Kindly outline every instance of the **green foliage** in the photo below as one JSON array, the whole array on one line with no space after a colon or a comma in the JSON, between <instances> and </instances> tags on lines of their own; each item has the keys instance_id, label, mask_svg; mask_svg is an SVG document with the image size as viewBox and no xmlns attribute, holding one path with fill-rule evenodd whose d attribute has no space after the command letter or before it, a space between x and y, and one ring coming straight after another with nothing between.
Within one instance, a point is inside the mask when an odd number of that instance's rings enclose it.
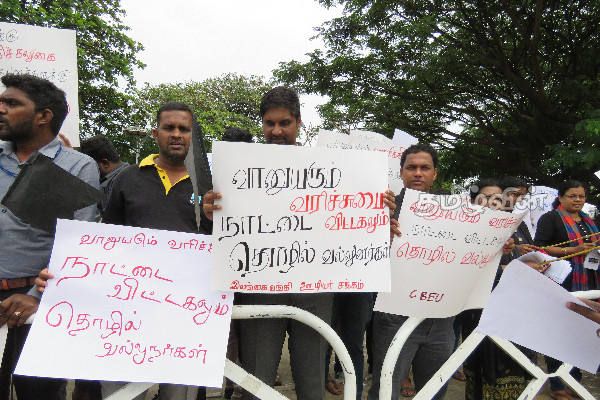
<instances>
[{"instance_id":1,"label":"green foliage","mask_svg":"<svg viewBox=\"0 0 600 400\"><path fill-rule=\"evenodd\" d=\"M344 5L343 15L324 24L318 31L325 44L325 49L313 51L305 64L296 61L281 63L275 74L278 80L294 86L300 91L330 96L330 101L320 111L327 127L353 127L360 121L368 128L391 135L396 127L440 148L442 155L440 178L446 181L460 181L475 176L521 175L539 184L553 185L571 176L600 188L600 181L593 174L600 166L600 119L600 3L596 0L565 1L473 0L345 0L320 0L324 6Z\"/></svg>"},{"instance_id":2,"label":"green foliage","mask_svg":"<svg viewBox=\"0 0 600 400\"><path fill-rule=\"evenodd\" d=\"M188 104L194 111L205 136L208 152L211 148L211 140L220 140L224 131L228 127L237 127L245 129L251 132L258 142L263 141L259 108L263 94L271 88L271 84L260 77L254 76L249 77L233 74L226 74L219 77L207 79L201 82L194 82L152 85L147 84L141 89L135 91L131 115L127 125L139 126L149 131L156 126L156 113L162 104L169 101L179 101ZM141 152L144 155L158 152L152 141L147 141ZM133 159L131 152L124 157L128 159Z\"/></svg>"},{"instance_id":3,"label":"green foliage","mask_svg":"<svg viewBox=\"0 0 600 400\"><path fill-rule=\"evenodd\" d=\"M129 92L134 85L133 69L145 67L136 57L138 52L143 49L142 45L134 41L125 34L130 29L121 22L124 12L120 7L120 0L2 0L0 10L0 21L76 30L77 56L78 62L80 125L81 136L86 137L102 133L112 138L120 132L129 112L128 101L130 97ZM119 84L127 86L125 92L119 89Z\"/></svg>"}]
</instances>

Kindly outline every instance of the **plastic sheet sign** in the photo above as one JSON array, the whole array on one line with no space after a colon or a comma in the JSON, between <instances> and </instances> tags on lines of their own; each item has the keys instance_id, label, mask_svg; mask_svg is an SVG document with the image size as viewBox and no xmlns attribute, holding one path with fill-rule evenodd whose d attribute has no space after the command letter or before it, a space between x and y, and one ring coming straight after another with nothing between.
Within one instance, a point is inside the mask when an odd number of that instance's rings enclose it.
<instances>
[{"instance_id":1,"label":"plastic sheet sign","mask_svg":"<svg viewBox=\"0 0 600 400\"><path fill-rule=\"evenodd\" d=\"M418 142L417 139L400 131L395 137L394 141L376 132L352 130L349 135L338 132L324 130L320 130L318 136L317 143L317 147L363 150L379 152L385 154L388 158L387 176L389 188L397 194L404 187L400 175L400 159L405 149L409 146Z\"/></svg>"},{"instance_id":2,"label":"plastic sheet sign","mask_svg":"<svg viewBox=\"0 0 600 400\"><path fill-rule=\"evenodd\" d=\"M214 213L213 241L214 247L212 288L248 292L278 293L285 292L303 293L347 291L389 291L389 257L390 223L389 210L382 200L387 186L386 178L387 158L381 153L292 146L215 142L213 146L213 182L215 191L222 193L222 211Z\"/></svg>"},{"instance_id":3,"label":"plastic sheet sign","mask_svg":"<svg viewBox=\"0 0 600 400\"><path fill-rule=\"evenodd\" d=\"M51 81L58 87L66 92L69 111L60 131L68 137L74 147L79 146L78 76L77 65L76 34L74 30L41 27L28 25L0 22L0 76L10 73L34 75ZM0 82L0 93L6 89Z\"/></svg>"},{"instance_id":4,"label":"plastic sheet sign","mask_svg":"<svg viewBox=\"0 0 600 400\"><path fill-rule=\"evenodd\" d=\"M375 310L399 315L441 318L455 315L465 309L482 308L490 295L494 278L498 268L502 247L520 223L524 214L519 215L475 206L466 206L458 195L434 195L407 189L399 216L401 236L394 239L391 250L392 292L378 294Z\"/></svg>"},{"instance_id":5,"label":"plastic sheet sign","mask_svg":"<svg viewBox=\"0 0 600 400\"><path fill-rule=\"evenodd\" d=\"M233 297L231 293L209 291L210 262L212 249L209 236L67 220L59 220L50 265L55 278L49 282L16 370L16 374L62 378L140 382L156 382L221 387Z\"/></svg>"}]
</instances>

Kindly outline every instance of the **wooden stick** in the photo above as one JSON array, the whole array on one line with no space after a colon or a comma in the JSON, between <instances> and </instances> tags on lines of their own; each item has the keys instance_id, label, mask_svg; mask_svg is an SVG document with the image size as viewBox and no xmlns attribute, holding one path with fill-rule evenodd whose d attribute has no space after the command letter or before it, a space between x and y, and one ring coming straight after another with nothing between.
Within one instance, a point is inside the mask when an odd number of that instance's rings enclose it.
<instances>
[{"instance_id":1,"label":"wooden stick","mask_svg":"<svg viewBox=\"0 0 600 400\"><path fill-rule=\"evenodd\" d=\"M573 242L588 238L597 235L595 236L600 236L600 233L594 233L584 236L571 240L556 244L550 245L543 247L539 247L539 249L545 249L551 247L556 247ZM592 242L598 242L600 239L600 238L596 240L592 240Z\"/></svg>"}]
</instances>

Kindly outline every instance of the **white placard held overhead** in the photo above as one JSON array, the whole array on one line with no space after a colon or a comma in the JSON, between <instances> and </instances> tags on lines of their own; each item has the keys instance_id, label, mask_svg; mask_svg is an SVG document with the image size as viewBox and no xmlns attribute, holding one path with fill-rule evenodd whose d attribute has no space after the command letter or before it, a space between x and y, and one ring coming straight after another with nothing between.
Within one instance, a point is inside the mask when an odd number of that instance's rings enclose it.
<instances>
[{"instance_id":1,"label":"white placard held overhead","mask_svg":"<svg viewBox=\"0 0 600 400\"><path fill-rule=\"evenodd\" d=\"M78 147L79 143L78 73L77 66L76 32L73 30L41 27L29 25L0 22L0 76L11 73L32 75L49 80L65 92L69 108L67 116L59 132L66 135L73 146ZM0 94L5 89L0 82Z\"/></svg>"},{"instance_id":2,"label":"white placard held overhead","mask_svg":"<svg viewBox=\"0 0 600 400\"><path fill-rule=\"evenodd\" d=\"M394 238L390 254L391 260L392 288L391 293L379 293L374 310L400 315L441 318L452 316L466 309L483 307L491 292L493 281L498 269L502 248L521 221L523 216L472 205L468 207L459 195L435 195L407 189L404 198L399 218L402 236Z\"/></svg>"},{"instance_id":3,"label":"white placard held overhead","mask_svg":"<svg viewBox=\"0 0 600 400\"><path fill-rule=\"evenodd\" d=\"M372 151L384 153L388 158L388 167L387 176L389 188L397 195L403 187L403 183L400 177L400 160L403 152L409 145L417 142L415 138L413 143L409 144L410 140L407 136L400 135L397 143L382 135L374 132L354 130L348 135L338 132L324 130L320 130L317 139L317 147L348 149Z\"/></svg>"},{"instance_id":4,"label":"white placard held overhead","mask_svg":"<svg viewBox=\"0 0 600 400\"><path fill-rule=\"evenodd\" d=\"M59 219L49 269L54 276L45 291L15 373L25 375L75 379L166 383L221 387L233 297L232 293L211 291L209 287L211 254L210 236Z\"/></svg>"},{"instance_id":5,"label":"white placard held overhead","mask_svg":"<svg viewBox=\"0 0 600 400\"><path fill-rule=\"evenodd\" d=\"M477 331L486 335L501 337L540 353L547 355L595 374L600 363L600 325L566 308L568 302L582 303L562 287L519 260L514 260L509 264L484 308Z\"/></svg>"},{"instance_id":6,"label":"white placard held overhead","mask_svg":"<svg viewBox=\"0 0 600 400\"><path fill-rule=\"evenodd\" d=\"M399 129L395 129L394 134L392 139L392 143L397 146L399 146L404 149L408 148L410 146L418 143L418 139L407 133Z\"/></svg>"},{"instance_id":7,"label":"white placard held overhead","mask_svg":"<svg viewBox=\"0 0 600 400\"><path fill-rule=\"evenodd\" d=\"M383 201L387 183L386 176L387 160L384 154L371 152L258 144L215 142L213 146L213 183L215 192L222 193L222 211L214 213L213 243L214 247L212 287L216 289L267 293L290 292L298 293L352 291L389 291L389 255L390 223L389 210Z\"/></svg>"},{"instance_id":8,"label":"white placard held overhead","mask_svg":"<svg viewBox=\"0 0 600 400\"><path fill-rule=\"evenodd\" d=\"M349 132L350 136L359 137L360 137L371 140L379 141L387 143L391 143L391 139L377 132L362 130L358 129L354 129Z\"/></svg>"},{"instance_id":9,"label":"white placard held overhead","mask_svg":"<svg viewBox=\"0 0 600 400\"><path fill-rule=\"evenodd\" d=\"M529 203L531 228L531 236L534 237L537 229L537 224L540 217L546 213L553 210L552 204L558 195L558 190L550 187L542 186L532 186L529 193L526 197Z\"/></svg>"}]
</instances>

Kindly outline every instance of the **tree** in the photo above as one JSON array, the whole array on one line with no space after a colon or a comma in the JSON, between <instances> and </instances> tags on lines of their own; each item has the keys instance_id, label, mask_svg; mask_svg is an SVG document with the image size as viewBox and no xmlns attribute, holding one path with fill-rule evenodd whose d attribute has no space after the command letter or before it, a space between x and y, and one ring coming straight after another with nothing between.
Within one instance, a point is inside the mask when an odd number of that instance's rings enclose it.
<instances>
[{"instance_id":1,"label":"tree","mask_svg":"<svg viewBox=\"0 0 600 400\"><path fill-rule=\"evenodd\" d=\"M143 88L136 91L133 97L132 111L127 125L136 125L149 132L156 124L156 112L162 104L168 101L180 101L189 105L194 111L207 140L207 150L211 149L210 139L219 140L227 127L234 126L248 130L255 136L257 141L263 141L259 111L259 107L263 94L271 88L271 84L261 77L253 76L248 77L231 73L214 78L210 78L200 82L194 82L152 85L146 84ZM152 141L148 141L140 153L147 154L157 151ZM132 159L131 153L125 158Z\"/></svg>"},{"instance_id":2,"label":"tree","mask_svg":"<svg viewBox=\"0 0 600 400\"><path fill-rule=\"evenodd\" d=\"M282 62L275 74L280 81L295 85L300 91L330 96L330 101L323 108L325 121L331 116L330 125L339 125L340 115L346 115L351 122L361 119L367 127L390 135L396 127L442 149L443 177L447 179L463 179L474 176L521 175L539 184L553 185L569 177L593 184L598 194L600 180L592 174L600 168L600 80L600 3L596 0L565 1L553 0L397 0L393 1L337 0L319 0L324 6L344 5L343 15L326 23L318 31L327 49L311 52L309 62Z\"/></svg>"},{"instance_id":3,"label":"tree","mask_svg":"<svg viewBox=\"0 0 600 400\"><path fill-rule=\"evenodd\" d=\"M137 53L143 49L142 45L129 38L125 33L130 29L120 21L125 12L120 8L120 0L2 0L0 11L0 21L76 30L79 88L80 130L83 137L101 133L113 137L120 132L129 112L130 91L134 86L133 70L145 65L136 59ZM126 88L123 92L119 87L120 82L125 84Z\"/></svg>"}]
</instances>

